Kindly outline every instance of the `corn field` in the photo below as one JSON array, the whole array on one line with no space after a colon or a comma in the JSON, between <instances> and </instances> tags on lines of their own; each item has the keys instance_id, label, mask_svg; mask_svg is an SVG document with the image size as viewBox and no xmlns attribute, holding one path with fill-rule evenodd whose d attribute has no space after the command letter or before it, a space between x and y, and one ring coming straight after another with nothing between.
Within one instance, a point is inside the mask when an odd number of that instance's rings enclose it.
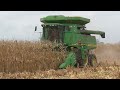
<instances>
[{"instance_id":1,"label":"corn field","mask_svg":"<svg viewBox=\"0 0 120 90\"><path fill-rule=\"evenodd\" d=\"M54 50L53 52L52 48L54 45L48 42L47 43L45 42L34 42L22 41L16 42L18 41L0 41L0 72L7 72L5 73L14 72L21 72L25 71L30 72L35 72L37 70L42 70L57 69L59 65L59 64L63 62L62 60L64 60L65 54L65 52L64 51L58 52Z\"/></svg>"},{"instance_id":2,"label":"corn field","mask_svg":"<svg viewBox=\"0 0 120 90\"><path fill-rule=\"evenodd\" d=\"M61 46L61 50L60 52L53 50L54 44L47 41L45 42L41 41L33 41L35 42L29 41L6 41L2 40L4 41L0 41L0 78L55 78L53 79L58 78L64 79L65 78L99 78L120 78L120 55L120 44L98 44L97 48L95 51L99 64L99 66L95 68L94 67L84 68L69 68L61 70L58 69L59 65L62 63L66 56L66 52Z\"/></svg>"}]
</instances>

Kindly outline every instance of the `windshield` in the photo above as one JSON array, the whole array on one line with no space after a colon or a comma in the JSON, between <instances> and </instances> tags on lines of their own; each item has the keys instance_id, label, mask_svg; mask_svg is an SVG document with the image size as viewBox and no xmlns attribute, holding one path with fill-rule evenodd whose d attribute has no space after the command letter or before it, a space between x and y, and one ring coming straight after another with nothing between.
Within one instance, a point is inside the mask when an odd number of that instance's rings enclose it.
<instances>
[{"instance_id":1,"label":"windshield","mask_svg":"<svg viewBox=\"0 0 120 90\"><path fill-rule=\"evenodd\" d=\"M53 41L59 42L63 42L63 41L64 27L62 26L54 26L46 25L48 26L44 26L43 29L43 37L48 40Z\"/></svg>"}]
</instances>

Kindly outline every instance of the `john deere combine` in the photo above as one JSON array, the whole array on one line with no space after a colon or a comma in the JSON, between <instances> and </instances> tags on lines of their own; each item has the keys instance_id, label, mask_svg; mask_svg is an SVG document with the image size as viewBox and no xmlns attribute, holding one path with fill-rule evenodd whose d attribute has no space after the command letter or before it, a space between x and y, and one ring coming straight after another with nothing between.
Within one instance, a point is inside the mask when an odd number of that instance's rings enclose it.
<instances>
[{"instance_id":1,"label":"john deere combine","mask_svg":"<svg viewBox=\"0 0 120 90\"><path fill-rule=\"evenodd\" d=\"M90 19L85 18L81 17L68 17L61 15L57 15L53 16L48 16L40 19L40 20L43 24L42 23L43 30L42 39L46 40L55 41L58 43L62 43L66 48L67 51L69 52L65 60L59 67L60 69L65 68L69 66L73 66L75 67L79 66L80 67L84 67L89 65L90 66L96 66L97 64L97 60L95 55L92 51L96 48L97 44L96 42L96 38L95 36L91 36L91 34L97 34L101 36L103 38L105 38L105 32L100 31L86 30L86 29L85 25L90 22Z\"/></svg>"}]
</instances>

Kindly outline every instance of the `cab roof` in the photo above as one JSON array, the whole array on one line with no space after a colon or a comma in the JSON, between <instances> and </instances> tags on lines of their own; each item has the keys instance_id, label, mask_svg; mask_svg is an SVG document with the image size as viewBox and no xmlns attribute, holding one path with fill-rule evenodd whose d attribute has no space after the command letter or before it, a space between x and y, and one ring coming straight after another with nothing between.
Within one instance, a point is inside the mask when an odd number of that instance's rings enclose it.
<instances>
[{"instance_id":1,"label":"cab roof","mask_svg":"<svg viewBox=\"0 0 120 90\"><path fill-rule=\"evenodd\" d=\"M62 23L67 24L77 24L84 25L90 22L90 19L85 18L81 17L72 17L60 15L50 15L52 16L47 16L40 19L41 22L46 23L59 23L64 24Z\"/></svg>"}]
</instances>

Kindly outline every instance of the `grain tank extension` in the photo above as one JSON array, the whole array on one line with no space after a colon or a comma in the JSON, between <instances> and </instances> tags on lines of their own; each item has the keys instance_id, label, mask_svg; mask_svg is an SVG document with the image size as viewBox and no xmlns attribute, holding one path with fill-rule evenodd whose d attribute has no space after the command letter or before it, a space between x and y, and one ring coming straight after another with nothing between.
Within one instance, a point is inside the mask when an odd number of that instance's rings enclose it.
<instances>
[{"instance_id":1,"label":"grain tank extension","mask_svg":"<svg viewBox=\"0 0 120 90\"><path fill-rule=\"evenodd\" d=\"M84 67L88 65L93 66L97 65L97 60L95 55L92 51L95 49L96 49L97 44L96 41L96 37L91 35L91 34L95 34L99 35L103 38L105 38L105 32L99 31L90 30L86 30L85 24L90 23L90 19L85 18L81 17L71 17L60 15L54 15L52 16L48 16L40 19L40 20L43 24L42 23L43 30L42 39L46 40L55 41L58 43L62 43L65 47L66 45L66 49L69 52L65 60L59 67L60 69L65 68L69 66L74 66Z\"/></svg>"}]
</instances>

